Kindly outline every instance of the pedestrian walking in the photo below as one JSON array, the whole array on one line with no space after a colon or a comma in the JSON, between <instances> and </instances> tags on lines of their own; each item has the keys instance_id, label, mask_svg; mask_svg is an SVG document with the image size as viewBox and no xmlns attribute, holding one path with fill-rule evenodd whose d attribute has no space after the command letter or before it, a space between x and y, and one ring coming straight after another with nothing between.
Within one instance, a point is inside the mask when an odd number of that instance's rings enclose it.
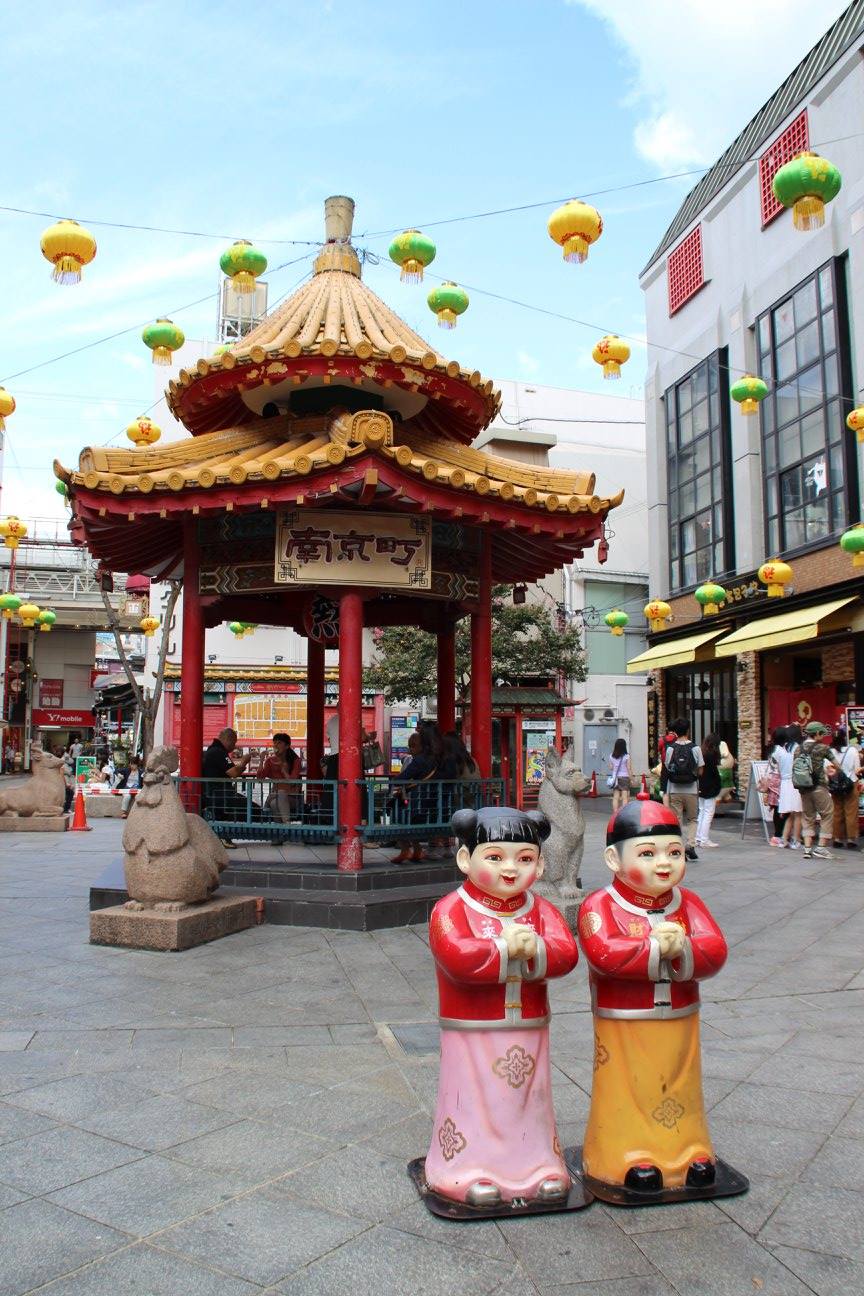
<instances>
[{"instance_id":1,"label":"pedestrian walking","mask_svg":"<svg viewBox=\"0 0 864 1296\"><path fill-rule=\"evenodd\" d=\"M698 816L695 841L695 847L715 848L719 845L710 839L710 832L721 787L720 763L722 758L720 740L717 734L708 734L701 744L703 767L698 782Z\"/></svg>"},{"instance_id":2,"label":"pedestrian walking","mask_svg":"<svg viewBox=\"0 0 864 1296\"><path fill-rule=\"evenodd\" d=\"M799 725L791 723L785 730L786 738L783 746L775 751L781 780L778 807L779 814L786 816L782 831L782 843L785 848L798 849L800 845L802 814L802 801L800 792L793 784L792 774L795 755L803 740L803 731Z\"/></svg>"},{"instance_id":3,"label":"pedestrian walking","mask_svg":"<svg viewBox=\"0 0 864 1296\"><path fill-rule=\"evenodd\" d=\"M792 769L792 782L801 795L803 814L803 858L831 858L829 848L832 839L834 807L828 787L826 764L830 761L831 751L824 741L831 731L819 721L807 725L804 732L804 741L795 752Z\"/></svg>"},{"instance_id":4,"label":"pedestrian walking","mask_svg":"<svg viewBox=\"0 0 864 1296\"><path fill-rule=\"evenodd\" d=\"M686 859L693 861L699 859L695 848L698 817L698 782L703 770L703 759L701 748L690 739L690 723L686 717L679 717L673 722L671 729L676 738L666 749L664 762L667 778L669 808L673 811L686 834Z\"/></svg>"},{"instance_id":5,"label":"pedestrian walking","mask_svg":"<svg viewBox=\"0 0 864 1296\"><path fill-rule=\"evenodd\" d=\"M774 729L764 757L768 763L768 771L760 783L758 789L763 796L766 806L772 811L773 834L770 840L770 846L784 848L783 832L788 815L779 811L781 785L779 753L787 741L787 729L781 726Z\"/></svg>"},{"instance_id":6,"label":"pedestrian walking","mask_svg":"<svg viewBox=\"0 0 864 1296\"><path fill-rule=\"evenodd\" d=\"M608 759L610 770L607 780L607 785L612 791L612 814L616 813L619 809L628 803L630 797L632 776L630 760L625 739L619 737L614 744L612 752Z\"/></svg>"},{"instance_id":7,"label":"pedestrian walking","mask_svg":"<svg viewBox=\"0 0 864 1296\"><path fill-rule=\"evenodd\" d=\"M833 771L829 776L828 785L834 807L832 835L834 847L859 850L859 783L861 760L859 749L849 744L846 730L841 728L834 735L830 757Z\"/></svg>"}]
</instances>

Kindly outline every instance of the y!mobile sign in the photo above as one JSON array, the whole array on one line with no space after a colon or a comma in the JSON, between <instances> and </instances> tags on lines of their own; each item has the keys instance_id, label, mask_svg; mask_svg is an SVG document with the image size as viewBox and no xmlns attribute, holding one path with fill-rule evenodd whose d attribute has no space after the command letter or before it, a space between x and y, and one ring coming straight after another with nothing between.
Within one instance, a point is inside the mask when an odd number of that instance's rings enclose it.
<instances>
[{"instance_id":1,"label":"y!mobile sign","mask_svg":"<svg viewBox=\"0 0 864 1296\"><path fill-rule=\"evenodd\" d=\"M66 709L34 708L32 715L32 723L37 727L72 728L78 727L85 728L92 728L94 721L92 711L82 709L78 710Z\"/></svg>"}]
</instances>

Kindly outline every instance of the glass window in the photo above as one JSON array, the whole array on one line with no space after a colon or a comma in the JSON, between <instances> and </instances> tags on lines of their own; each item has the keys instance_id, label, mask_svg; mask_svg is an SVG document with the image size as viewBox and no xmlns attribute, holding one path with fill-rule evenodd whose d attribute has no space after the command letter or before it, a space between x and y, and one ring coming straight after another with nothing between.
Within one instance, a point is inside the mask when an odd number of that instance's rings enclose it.
<instances>
[{"instance_id":1,"label":"glass window","mask_svg":"<svg viewBox=\"0 0 864 1296\"><path fill-rule=\"evenodd\" d=\"M665 394L670 483L675 478L678 494L669 493L670 589L679 590L731 570L731 539L724 535L724 475L729 473L728 424L728 376L718 351L704 361Z\"/></svg>"},{"instance_id":2,"label":"glass window","mask_svg":"<svg viewBox=\"0 0 864 1296\"><path fill-rule=\"evenodd\" d=\"M833 262L813 274L787 298L762 315L756 323L764 374L773 371L779 385L765 398L761 410L768 550L778 554L820 542L848 526L848 502L845 490L847 440L842 425L837 337L838 322L846 329L846 322L838 319Z\"/></svg>"}]
</instances>

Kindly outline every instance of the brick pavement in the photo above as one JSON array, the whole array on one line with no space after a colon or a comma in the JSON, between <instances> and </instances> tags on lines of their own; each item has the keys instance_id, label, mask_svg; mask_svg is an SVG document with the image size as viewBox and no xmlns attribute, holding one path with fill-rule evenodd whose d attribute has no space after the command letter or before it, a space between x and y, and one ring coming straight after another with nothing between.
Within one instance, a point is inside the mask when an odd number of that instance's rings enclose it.
<instances>
[{"instance_id":1,"label":"brick pavement","mask_svg":"<svg viewBox=\"0 0 864 1296\"><path fill-rule=\"evenodd\" d=\"M422 1293L426 1296L535 1293L563 1296L800 1296L864 1291L864 858L841 852L829 863L771 850L753 835L743 846L733 827L716 825L721 847L690 867L687 881L709 902L731 941L725 973L705 987L703 1021L705 1088L717 1150L753 1181L746 1198L626 1212L595 1205L582 1215L461 1226L432 1219L416 1199L404 1163L426 1149L438 1060L427 1051L429 1030L403 1031L407 1053L392 1032L403 1024L434 1022L433 976L422 927L364 935L265 926L178 956L92 948L87 943L87 892L90 881L118 851L120 824L101 820L88 835L41 841L32 835L0 840L0 1296L40 1291L53 1296L211 1296ZM564 1142L580 1141L590 1091L592 1034L583 967L553 990L554 1091ZM585 877L590 887L605 880L599 847L603 819L590 814Z\"/></svg>"}]
</instances>

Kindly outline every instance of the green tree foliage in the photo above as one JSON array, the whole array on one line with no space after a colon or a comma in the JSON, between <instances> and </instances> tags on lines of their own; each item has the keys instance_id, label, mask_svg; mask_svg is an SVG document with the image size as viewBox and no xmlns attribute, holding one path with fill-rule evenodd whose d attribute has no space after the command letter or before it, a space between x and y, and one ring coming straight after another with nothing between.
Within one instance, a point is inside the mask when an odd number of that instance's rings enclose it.
<instances>
[{"instance_id":1,"label":"green tree foliage","mask_svg":"<svg viewBox=\"0 0 864 1296\"><path fill-rule=\"evenodd\" d=\"M527 676L580 681L586 678L586 660L578 630L567 623L559 628L557 616L548 605L531 603L513 605L511 586L499 586L493 591L492 626L493 679L514 685ZM415 627L389 627L376 632L376 659L364 674L364 687L383 693L387 704L405 702L416 705L425 697L434 696L436 691L436 637ZM466 617L457 624L456 643L457 688L464 697L470 686L470 618Z\"/></svg>"}]
</instances>

